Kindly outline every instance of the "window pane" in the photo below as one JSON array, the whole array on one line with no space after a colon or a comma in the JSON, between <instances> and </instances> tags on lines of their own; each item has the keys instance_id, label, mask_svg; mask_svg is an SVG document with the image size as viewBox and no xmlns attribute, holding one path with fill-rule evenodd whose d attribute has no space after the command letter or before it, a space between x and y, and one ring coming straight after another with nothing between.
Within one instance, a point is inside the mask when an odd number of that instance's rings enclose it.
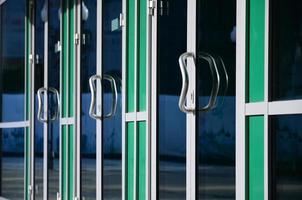
<instances>
[{"instance_id":1,"label":"window pane","mask_svg":"<svg viewBox=\"0 0 302 200\"><path fill-rule=\"evenodd\" d=\"M302 115L294 115L290 116L276 116L272 117L271 138L271 146L272 166L270 167L272 170L272 199L279 200L291 200L302 199L302 156Z\"/></svg>"},{"instance_id":2,"label":"window pane","mask_svg":"<svg viewBox=\"0 0 302 200\"><path fill-rule=\"evenodd\" d=\"M19 121L24 120L24 70L25 40L24 42L25 36L25 0L9 0L0 6L0 122L15 121Z\"/></svg>"},{"instance_id":3,"label":"window pane","mask_svg":"<svg viewBox=\"0 0 302 200\"><path fill-rule=\"evenodd\" d=\"M2 196L7 199L22 200L24 197L24 128L16 128L14 129L4 129L0 130L0 168L1 172L0 181L0 200Z\"/></svg>"},{"instance_id":4,"label":"window pane","mask_svg":"<svg viewBox=\"0 0 302 200\"><path fill-rule=\"evenodd\" d=\"M302 71L302 11L301 13L302 5L302 1L298 0L284 1L286 0L276 0L270 1L271 13L271 17L270 21L271 27L270 33L271 41L270 49L271 53L270 71L271 69L271 100L280 100L297 99L302 98L302 81L301 77Z\"/></svg>"}]
</instances>

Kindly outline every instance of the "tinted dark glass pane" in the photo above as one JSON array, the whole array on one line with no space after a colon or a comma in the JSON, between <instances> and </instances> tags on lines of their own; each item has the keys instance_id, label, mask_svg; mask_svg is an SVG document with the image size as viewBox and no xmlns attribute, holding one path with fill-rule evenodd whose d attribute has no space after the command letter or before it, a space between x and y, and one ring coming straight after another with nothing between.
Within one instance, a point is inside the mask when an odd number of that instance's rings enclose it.
<instances>
[{"instance_id":1,"label":"tinted dark glass pane","mask_svg":"<svg viewBox=\"0 0 302 200\"><path fill-rule=\"evenodd\" d=\"M236 0L221 1L219 0L197 0L197 51L196 55L197 83L197 103L199 108L206 106L210 99L212 88L215 86L219 86L217 101L214 108L207 112L197 112L197 131L198 139L197 143L198 155L198 199L235 199L235 93L236 49ZM212 58L213 62L212 67L216 65L220 78L220 84L215 83L216 78L211 75L210 63L206 60Z\"/></svg>"},{"instance_id":2,"label":"tinted dark glass pane","mask_svg":"<svg viewBox=\"0 0 302 200\"><path fill-rule=\"evenodd\" d=\"M272 161L270 169L271 169L271 178L272 184L271 199L280 200L295 200L302 199L302 189L301 191L302 183L302 119L302 115L292 115L290 116L276 116L272 117L270 131L271 155Z\"/></svg>"},{"instance_id":3,"label":"tinted dark glass pane","mask_svg":"<svg viewBox=\"0 0 302 200\"><path fill-rule=\"evenodd\" d=\"M158 30L158 45L157 49L158 55L157 65L158 73L158 132L158 157L159 161L158 166L158 193L159 199L186 199L186 115L179 110L178 103L180 93L182 85L182 78L179 68L178 59L181 54L186 52L187 28L187 6L186 1L158 1Z\"/></svg>"},{"instance_id":4,"label":"tinted dark glass pane","mask_svg":"<svg viewBox=\"0 0 302 200\"><path fill-rule=\"evenodd\" d=\"M103 35L102 33L103 42L102 50L103 56L102 71L104 77L109 75L114 79L117 85L118 93L117 109L115 114L112 117L103 119L103 182L103 199L122 199L122 164L121 160L122 148L122 107L122 98L121 94L122 80L122 29L118 26L120 12L122 14L122 0L103 0ZM109 113L113 105L112 98L113 92L109 83L110 82L103 80L103 116Z\"/></svg>"},{"instance_id":5,"label":"tinted dark glass pane","mask_svg":"<svg viewBox=\"0 0 302 200\"><path fill-rule=\"evenodd\" d=\"M35 89L34 87L35 95L35 135L35 199L39 200L43 199L43 146L44 148L43 141L44 137L43 136L43 123L39 122L37 118L38 106L37 92L44 84L44 22L45 18L43 18L43 12L46 8L45 1L43 0L37 0L35 4L35 17L34 21L35 27L35 49L36 53L35 64Z\"/></svg>"},{"instance_id":6,"label":"tinted dark glass pane","mask_svg":"<svg viewBox=\"0 0 302 200\"><path fill-rule=\"evenodd\" d=\"M57 77L60 77L60 53L56 50L56 46L60 39L60 21L59 16L60 4L60 0L49 0L48 3L49 8L48 25L48 83L49 87L56 89L60 94L60 79ZM57 200L57 194L59 191L59 155L60 149L59 120L54 121L50 121L48 124L48 200ZM57 102L53 93L48 94L48 108L50 112L51 117L57 108ZM43 19L45 15L44 9L41 13L41 18Z\"/></svg>"},{"instance_id":7,"label":"tinted dark glass pane","mask_svg":"<svg viewBox=\"0 0 302 200\"><path fill-rule=\"evenodd\" d=\"M0 132L0 173L1 171L0 178L0 198L2 197L6 199L23 200L24 198L24 144L25 146L24 139L24 128L16 128L14 129L1 129Z\"/></svg>"},{"instance_id":8,"label":"tinted dark glass pane","mask_svg":"<svg viewBox=\"0 0 302 200\"><path fill-rule=\"evenodd\" d=\"M82 33L81 60L81 104L82 109L81 114L81 187L82 199L89 200L96 199L96 121L89 116L89 109L91 97L89 87L89 78L96 74L97 48L97 0L84 0L82 3Z\"/></svg>"},{"instance_id":9,"label":"tinted dark glass pane","mask_svg":"<svg viewBox=\"0 0 302 200\"><path fill-rule=\"evenodd\" d=\"M302 81L301 77L302 71L302 15L301 11L302 7L302 1L298 0L293 0L289 1L283 0L270 1L271 14L270 19L270 58L271 90L270 92L271 100L279 100L298 99L302 98Z\"/></svg>"},{"instance_id":10,"label":"tinted dark glass pane","mask_svg":"<svg viewBox=\"0 0 302 200\"><path fill-rule=\"evenodd\" d=\"M0 6L0 122L15 121L20 121L24 120L24 72L25 67L24 63L25 47L25 22L24 24L25 16L25 9L26 7L25 0L11 0L6 2Z\"/></svg>"}]
</instances>

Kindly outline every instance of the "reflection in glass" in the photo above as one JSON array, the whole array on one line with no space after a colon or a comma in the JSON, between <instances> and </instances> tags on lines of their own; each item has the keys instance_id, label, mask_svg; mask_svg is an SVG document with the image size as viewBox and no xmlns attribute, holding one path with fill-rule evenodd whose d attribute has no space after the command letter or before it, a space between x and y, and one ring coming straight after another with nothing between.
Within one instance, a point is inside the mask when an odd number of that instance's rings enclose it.
<instances>
[{"instance_id":1,"label":"reflection in glass","mask_svg":"<svg viewBox=\"0 0 302 200\"><path fill-rule=\"evenodd\" d=\"M49 11L48 26L48 86L54 88L60 92L60 79L57 77L60 77L60 53L56 51L56 46L60 38L60 21L58 16L60 5L60 0L48 0ZM60 142L59 131L59 120L48 122L48 200L57 200L57 194L59 191L59 146ZM55 99L54 95L48 95L48 108L50 111L50 113L54 113L54 111L57 107L57 103ZM43 16L43 12L41 12L41 16Z\"/></svg>"},{"instance_id":2,"label":"reflection in glass","mask_svg":"<svg viewBox=\"0 0 302 200\"><path fill-rule=\"evenodd\" d=\"M198 107L203 107L208 103L215 80L211 75L209 63L199 56L205 54L210 57L215 61L220 77L220 82L217 100L214 109L206 113L200 112L196 113L197 117L198 143L197 141L198 157L198 175L197 179L198 185L198 199L235 199L235 92L236 50L236 38L235 34L236 28L236 0L221 1L217 0L211 0L207 1L201 0L197 0L197 57L196 61L197 67L197 89Z\"/></svg>"},{"instance_id":3,"label":"reflection in glass","mask_svg":"<svg viewBox=\"0 0 302 200\"><path fill-rule=\"evenodd\" d=\"M272 176L271 182L272 184L271 199L278 200L293 200L302 199L302 155L302 115L287 115L283 116L276 116L272 117L271 124L270 132L271 144L270 153L272 162L270 167Z\"/></svg>"},{"instance_id":4,"label":"reflection in glass","mask_svg":"<svg viewBox=\"0 0 302 200\"><path fill-rule=\"evenodd\" d=\"M84 39L81 48L81 99L82 105L81 118L81 191L82 199L89 200L96 199L96 121L89 116L90 97L89 80L91 76L96 74L96 69L97 37L97 0L84 0L82 3L82 34Z\"/></svg>"},{"instance_id":5,"label":"reflection in glass","mask_svg":"<svg viewBox=\"0 0 302 200\"><path fill-rule=\"evenodd\" d=\"M36 54L35 52L36 57L35 64L35 93L36 95L39 88L43 87L44 82L44 22L42 21L41 14L45 4L44 0L37 0L35 6L36 13L35 20L35 48ZM35 101L35 199L40 200L44 199L43 198L43 143L43 124L37 120L38 102L37 95Z\"/></svg>"},{"instance_id":6,"label":"reflection in glass","mask_svg":"<svg viewBox=\"0 0 302 200\"><path fill-rule=\"evenodd\" d=\"M24 73L25 65L24 67L25 43L25 25L24 21L25 17L25 9L26 7L25 0L10 0L0 5L0 122L16 121L20 121L24 120Z\"/></svg>"},{"instance_id":7,"label":"reflection in glass","mask_svg":"<svg viewBox=\"0 0 302 200\"><path fill-rule=\"evenodd\" d=\"M102 67L103 76L108 75L112 76L117 84L118 94L117 109L115 115L109 118L103 120L102 134L103 136L103 199L122 199L122 164L121 160L122 144L122 116L122 98L121 94L122 80L122 30L115 22L119 22L119 16L122 11L122 0L103 0L103 30L102 34L103 44L102 48L103 60ZM109 113L113 105L112 98L112 90L108 81L103 81L103 116Z\"/></svg>"},{"instance_id":8,"label":"reflection in glass","mask_svg":"<svg viewBox=\"0 0 302 200\"><path fill-rule=\"evenodd\" d=\"M0 200L3 196L3 198L17 200L23 200L24 198L24 138L24 128L17 128L15 129L1 129L0 132Z\"/></svg>"},{"instance_id":9,"label":"reflection in glass","mask_svg":"<svg viewBox=\"0 0 302 200\"><path fill-rule=\"evenodd\" d=\"M186 161L186 115L179 110L178 105L179 95L181 88L182 79L179 70L178 59L181 54L186 51L187 17L187 6L186 1L165 1L163 6L158 5L158 7L162 7L158 13L158 55L157 65L158 73L158 86L159 90L158 99L158 140L159 144L158 155L159 159L158 174L158 193L159 199L185 199L186 193Z\"/></svg>"},{"instance_id":10,"label":"reflection in glass","mask_svg":"<svg viewBox=\"0 0 302 200\"><path fill-rule=\"evenodd\" d=\"M270 63L271 85L271 90L270 92L271 100L277 100L302 99L302 81L301 77L302 71L302 15L301 11L302 7L302 1L298 0L285 1L283 0L270 1L271 14L270 19L270 39L270 51L271 57Z\"/></svg>"}]
</instances>

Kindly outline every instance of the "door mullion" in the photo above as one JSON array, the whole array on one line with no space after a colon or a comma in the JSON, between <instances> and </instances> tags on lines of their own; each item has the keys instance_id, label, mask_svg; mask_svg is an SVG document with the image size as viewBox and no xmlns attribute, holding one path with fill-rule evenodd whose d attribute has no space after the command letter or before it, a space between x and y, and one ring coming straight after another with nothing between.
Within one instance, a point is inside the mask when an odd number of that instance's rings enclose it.
<instances>
[{"instance_id":1,"label":"door mullion","mask_svg":"<svg viewBox=\"0 0 302 200\"><path fill-rule=\"evenodd\" d=\"M197 157L196 134L197 130L196 117L196 112L192 112L186 115L187 121L187 131L186 136L187 140L186 167L187 165L186 174L186 200L195 200L196 196L197 174L196 175ZM187 52L192 52L195 56L195 60L197 56L196 47L196 0L188 0L187 5ZM195 63L193 59L188 59L187 61L189 80L189 87L187 97L187 105L190 107L196 107L196 68Z\"/></svg>"}]
</instances>

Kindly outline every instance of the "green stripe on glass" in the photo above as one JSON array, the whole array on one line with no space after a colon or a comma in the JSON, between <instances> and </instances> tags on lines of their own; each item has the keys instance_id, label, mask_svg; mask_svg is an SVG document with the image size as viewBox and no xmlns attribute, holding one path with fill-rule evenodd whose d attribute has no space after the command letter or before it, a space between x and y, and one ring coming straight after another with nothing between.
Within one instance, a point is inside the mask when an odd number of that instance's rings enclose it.
<instances>
[{"instance_id":1,"label":"green stripe on glass","mask_svg":"<svg viewBox=\"0 0 302 200\"><path fill-rule=\"evenodd\" d=\"M143 200L146 199L146 132L146 122L138 122L138 127L137 132L139 144L138 142L138 162L137 160L138 166L138 171L137 175L138 183L137 188L139 200Z\"/></svg>"},{"instance_id":2,"label":"green stripe on glass","mask_svg":"<svg viewBox=\"0 0 302 200\"><path fill-rule=\"evenodd\" d=\"M138 43L139 41L138 48L138 55L139 53L138 60L138 107L138 111L145 111L146 109L146 101L147 79L146 81L147 73L146 75L147 69L147 56L146 58L147 52L147 1L145 0L140 0L139 2L139 6L138 31Z\"/></svg>"},{"instance_id":3,"label":"green stripe on glass","mask_svg":"<svg viewBox=\"0 0 302 200\"><path fill-rule=\"evenodd\" d=\"M264 100L264 66L265 38L265 1L261 0L250 0L250 14L249 19L250 23L249 30L249 77L249 102L256 102Z\"/></svg>"},{"instance_id":4,"label":"green stripe on glass","mask_svg":"<svg viewBox=\"0 0 302 200\"><path fill-rule=\"evenodd\" d=\"M126 124L126 168L127 168L126 171L127 172L126 177L126 196L127 200L134 200L134 178L135 172L134 174L135 166L135 135L134 122L130 122Z\"/></svg>"},{"instance_id":5,"label":"green stripe on glass","mask_svg":"<svg viewBox=\"0 0 302 200\"><path fill-rule=\"evenodd\" d=\"M249 117L248 121L249 127L249 178L249 200L263 200L264 198L264 117L262 116L255 116Z\"/></svg>"},{"instance_id":6,"label":"green stripe on glass","mask_svg":"<svg viewBox=\"0 0 302 200\"><path fill-rule=\"evenodd\" d=\"M135 48L135 0L128 0L127 7L127 22L126 33L127 37L126 42L127 42L126 47L127 45L126 53L127 59L126 57L127 62L126 67L126 112L134 112L135 110L135 92L134 94L135 88L135 83L134 79L135 75L135 53L136 55Z\"/></svg>"}]
</instances>

